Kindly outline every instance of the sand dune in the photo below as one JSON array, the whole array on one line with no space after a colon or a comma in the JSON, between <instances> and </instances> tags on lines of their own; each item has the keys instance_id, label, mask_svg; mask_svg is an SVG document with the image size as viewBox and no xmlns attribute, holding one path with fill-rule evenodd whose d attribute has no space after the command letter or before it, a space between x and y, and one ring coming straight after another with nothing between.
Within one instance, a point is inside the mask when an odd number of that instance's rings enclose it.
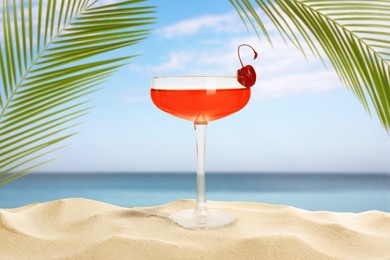
<instances>
[{"instance_id":1,"label":"sand dune","mask_svg":"<svg viewBox=\"0 0 390 260\"><path fill-rule=\"evenodd\" d=\"M311 212L292 207L242 202L209 202L210 206L223 209L235 215L238 219L232 224L223 228L204 230L189 230L181 228L167 219L168 215L174 211L194 207L194 201L178 201L162 206L138 208L124 208L86 199L64 199L41 204L34 204L14 209L0 209L0 259L366 259L390 259L390 213L373 211L356 214L351 213Z\"/></svg>"}]
</instances>

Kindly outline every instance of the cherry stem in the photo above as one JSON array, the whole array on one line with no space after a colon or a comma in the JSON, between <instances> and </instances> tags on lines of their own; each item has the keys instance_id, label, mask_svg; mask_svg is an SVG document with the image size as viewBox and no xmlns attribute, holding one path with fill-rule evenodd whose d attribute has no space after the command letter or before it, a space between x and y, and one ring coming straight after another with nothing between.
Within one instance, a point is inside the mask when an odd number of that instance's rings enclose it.
<instances>
[{"instance_id":1,"label":"cherry stem","mask_svg":"<svg viewBox=\"0 0 390 260\"><path fill-rule=\"evenodd\" d=\"M240 47L245 46L249 47L253 50L254 54L254 60L256 59L258 55L254 48L251 46L247 44L242 44L238 46L238 55L240 62L243 68L244 66L241 59L240 54Z\"/></svg>"}]
</instances>

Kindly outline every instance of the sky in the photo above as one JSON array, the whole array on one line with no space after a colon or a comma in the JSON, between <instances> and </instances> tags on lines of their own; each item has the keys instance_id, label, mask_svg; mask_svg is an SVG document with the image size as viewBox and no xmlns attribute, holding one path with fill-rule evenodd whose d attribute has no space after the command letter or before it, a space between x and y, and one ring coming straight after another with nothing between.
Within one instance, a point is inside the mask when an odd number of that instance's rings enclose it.
<instances>
[{"instance_id":1,"label":"sky","mask_svg":"<svg viewBox=\"0 0 390 260\"><path fill-rule=\"evenodd\" d=\"M240 66L237 55L237 46L242 43L249 43L259 52L259 59L252 61L252 51L242 48L243 63L254 65L258 75L257 83L252 88L252 98L246 108L233 115L208 124L207 139L206 172L266 172L345 173L390 172L390 139L375 115L370 116L352 93L342 85L331 67L325 68L319 60L311 55L306 58L293 46L286 46L274 30L270 29L274 44L273 48L266 40L259 40L253 31L248 32L229 1L184 1L180 0L156 1L149 2L157 7L157 21L149 38L141 43L122 50L123 55L142 54L111 77L94 96L92 103L95 107L78 129L80 133L66 142L70 145L59 152L60 158L41 171L51 172L194 172L196 168L195 141L192 123L166 114L154 106L149 96L151 77L165 75L234 75Z\"/></svg>"}]
</instances>

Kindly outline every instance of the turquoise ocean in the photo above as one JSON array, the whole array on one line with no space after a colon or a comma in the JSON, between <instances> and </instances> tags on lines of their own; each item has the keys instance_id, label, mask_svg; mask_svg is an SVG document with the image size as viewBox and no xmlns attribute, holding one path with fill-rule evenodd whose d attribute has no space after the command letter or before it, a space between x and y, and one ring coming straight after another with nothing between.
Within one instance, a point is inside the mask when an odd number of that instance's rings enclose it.
<instances>
[{"instance_id":1,"label":"turquoise ocean","mask_svg":"<svg viewBox=\"0 0 390 260\"><path fill-rule=\"evenodd\" d=\"M250 173L208 173L206 178L207 196L208 200L223 201L245 201L289 205L309 210L322 211L355 212L374 210L390 212L390 174L292 174L264 173L260 174ZM194 199L196 195L196 174L186 173L133 173L129 174L121 173L78 174L74 173L65 174L53 173L32 174L1 187L0 188L0 208L11 208L18 207L28 204L66 198L87 198L125 207L160 205L182 199Z\"/></svg>"}]
</instances>

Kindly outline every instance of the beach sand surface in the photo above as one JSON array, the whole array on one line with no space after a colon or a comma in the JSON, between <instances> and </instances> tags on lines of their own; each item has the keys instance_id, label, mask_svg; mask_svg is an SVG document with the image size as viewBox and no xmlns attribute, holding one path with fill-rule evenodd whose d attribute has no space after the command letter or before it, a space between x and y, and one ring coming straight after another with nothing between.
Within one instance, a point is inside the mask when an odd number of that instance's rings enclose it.
<instances>
[{"instance_id":1,"label":"beach sand surface","mask_svg":"<svg viewBox=\"0 0 390 260\"><path fill-rule=\"evenodd\" d=\"M390 213L375 211L359 213L314 212L286 206L244 202L209 202L210 207L221 209L236 216L236 221L226 227L204 230L191 230L182 228L168 219L170 213L194 207L195 202L190 200L182 200L159 206L149 207L125 208L87 199L76 198L33 204L13 209L0 209L0 259L155 259L335 259L390 259Z\"/></svg>"}]
</instances>

